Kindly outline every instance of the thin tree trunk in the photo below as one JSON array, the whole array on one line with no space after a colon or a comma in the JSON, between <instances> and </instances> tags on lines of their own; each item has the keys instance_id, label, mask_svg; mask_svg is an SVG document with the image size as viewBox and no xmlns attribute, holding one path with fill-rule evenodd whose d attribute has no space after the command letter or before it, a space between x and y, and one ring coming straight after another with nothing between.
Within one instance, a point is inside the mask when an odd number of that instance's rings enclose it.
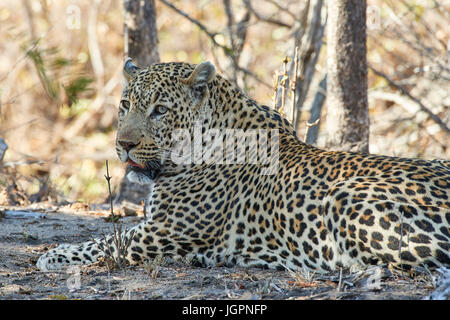
<instances>
[{"instance_id":1,"label":"thin tree trunk","mask_svg":"<svg viewBox=\"0 0 450 320\"><path fill-rule=\"evenodd\" d=\"M318 120L321 116L322 108L326 98L326 92L327 76L326 73L320 82L313 102L311 107L309 123L313 123ZM309 128L308 133L305 139L305 143L313 145L316 144L318 137L320 127L320 123L316 125Z\"/></svg>"},{"instance_id":2,"label":"thin tree trunk","mask_svg":"<svg viewBox=\"0 0 450 320\"><path fill-rule=\"evenodd\" d=\"M158 43L156 23L156 12L154 0L124 0L125 20L124 28L125 38L125 55L131 57L138 66L145 67L160 62L160 59L158 49Z\"/></svg>"},{"instance_id":3,"label":"thin tree trunk","mask_svg":"<svg viewBox=\"0 0 450 320\"><path fill-rule=\"evenodd\" d=\"M158 44L156 22L156 12L154 0L124 0L124 9L125 17L124 21L125 47L125 57L131 57L138 66L145 67L160 62L160 58L158 50ZM135 203L141 203L146 197L150 191L149 187L131 183L126 177L130 169L127 167L125 176L122 180L119 191L114 202L121 202L125 200Z\"/></svg>"},{"instance_id":4,"label":"thin tree trunk","mask_svg":"<svg viewBox=\"0 0 450 320\"><path fill-rule=\"evenodd\" d=\"M315 70L315 68L320 52L322 45L322 41L326 18L325 10L322 10L323 2L322 0L310 0L309 5L310 6L307 17L307 26L299 44L299 67L296 85L296 96L298 97L293 112L293 124L298 135L299 133L301 110L306 99Z\"/></svg>"},{"instance_id":5,"label":"thin tree trunk","mask_svg":"<svg viewBox=\"0 0 450 320\"><path fill-rule=\"evenodd\" d=\"M305 100L308 93L322 45L322 41L326 18L326 11L322 10L323 4L323 0L309 0L305 1L300 1L296 14L297 18L291 29L291 35L286 46L286 56L292 57L292 62L288 64L287 77L281 74L278 79L279 86L276 93L276 100L273 106L278 109L282 109L286 117L293 125L299 135L300 114ZM295 94L285 99L291 101L283 103L282 99L283 95L282 90L289 92L294 84L295 80ZM296 56L295 58L296 47L298 50L298 59L297 68L295 68ZM292 101L295 97L295 102ZM288 105L293 107L287 107Z\"/></svg>"},{"instance_id":6,"label":"thin tree trunk","mask_svg":"<svg viewBox=\"0 0 450 320\"><path fill-rule=\"evenodd\" d=\"M327 122L328 137L327 146L332 149L365 152L369 152L369 121L367 91L366 30L366 0L328 0L328 15L327 56L328 66L327 89L327 105L328 109Z\"/></svg>"}]
</instances>

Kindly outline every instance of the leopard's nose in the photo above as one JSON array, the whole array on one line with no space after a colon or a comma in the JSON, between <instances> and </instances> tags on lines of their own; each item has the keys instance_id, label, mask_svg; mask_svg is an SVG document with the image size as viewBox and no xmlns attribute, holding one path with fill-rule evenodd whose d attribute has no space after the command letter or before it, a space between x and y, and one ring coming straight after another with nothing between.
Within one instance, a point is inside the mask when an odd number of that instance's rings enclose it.
<instances>
[{"instance_id":1,"label":"leopard's nose","mask_svg":"<svg viewBox=\"0 0 450 320\"><path fill-rule=\"evenodd\" d=\"M128 152L132 149L138 145L139 144L137 144L133 142L123 140L119 140L118 143Z\"/></svg>"}]
</instances>

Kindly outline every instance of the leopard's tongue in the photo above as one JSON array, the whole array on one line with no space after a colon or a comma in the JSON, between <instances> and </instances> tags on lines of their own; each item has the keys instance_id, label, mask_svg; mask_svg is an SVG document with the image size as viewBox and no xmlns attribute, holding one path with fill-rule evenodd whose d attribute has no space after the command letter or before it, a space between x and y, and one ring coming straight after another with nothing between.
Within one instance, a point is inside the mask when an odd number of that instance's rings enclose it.
<instances>
[{"instance_id":1,"label":"leopard's tongue","mask_svg":"<svg viewBox=\"0 0 450 320\"><path fill-rule=\"evenodd\" d=\"M146 167L143 165L138 164L134 162L134 161L129 158L128 159L128 163L130 166L142 168L142 169Z\"/></svg>"}]
</instances>

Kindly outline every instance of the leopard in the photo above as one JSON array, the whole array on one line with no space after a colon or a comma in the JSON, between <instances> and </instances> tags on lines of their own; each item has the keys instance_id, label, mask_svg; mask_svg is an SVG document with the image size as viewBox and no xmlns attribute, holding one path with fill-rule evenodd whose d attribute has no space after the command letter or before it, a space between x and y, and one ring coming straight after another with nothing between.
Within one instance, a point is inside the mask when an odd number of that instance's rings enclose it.
<instances>
[{"instance_id":1,"label":"leopard","mask_svg":"<svg viewBox=\"0 0 450 320\"><path fill-rule=\"evenodd\" d=\"M135 226L118 234L123 243L129 243L124 254L129 265L138 265L158 257L183 258L200 267L234 266L246 268L256 267L285 270L309 270L326 273L355 266L366 268L373 265L388 265L394 268L412 268L423 265L432 268L450 265L450 161L395 157L365 153L326 150L302 142L291 123L275 109L258 103L232 82L216 72L215 66L208 61L197 64L178 62L158 63L145 68L139 67L128 57L123 68L125 82L118 110L118 124L115 148L120 160L130 168L128 179L138 185L148 185L151 191L146 200L146 219ZM90 265L108 254L118 258L120 250L111 235L78 244L63 244L47 251L37 260L37 268L43 271L61 270L72 265Z\"/></svg>"}]
</instances>

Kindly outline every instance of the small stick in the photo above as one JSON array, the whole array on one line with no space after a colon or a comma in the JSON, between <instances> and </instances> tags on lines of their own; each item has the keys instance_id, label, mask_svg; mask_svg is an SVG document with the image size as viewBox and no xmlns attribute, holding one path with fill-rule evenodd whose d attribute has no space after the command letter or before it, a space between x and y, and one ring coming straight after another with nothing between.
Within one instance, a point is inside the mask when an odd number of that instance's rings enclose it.
<instances>
[{"instance_id":1,"label":"small stick","mask_svg":"<svg viewBox=\"0 0 450 320\"><path fill-rule=\"evenodd\" d=\"M339 281L337 289L338 292L341 292L342 278L342 268L340 268L339 279Z\"/></svg>"},{"instance_id":2,"label":"small stick","mask_svg":"<svg viewBox=\"0 0 450 320\"><path fill-rule=\"evenodd\" d=\"M106 160L106 172L105 178L107 181L108 188L110 200L110 204L111 220L113 224L113 230L114 234L116 234L115 221L115 216L113 210L113 201L110 183L111 178L113 178L109 175L109 171L108 160Z\"/></svg>"},{"instance_id":3,"label":"small stick","mask_svg":"<svg viewBox=\"0 0 450 320\"><path fill-rule=\"evenodd\" d=\"M298 70L298 46L295 47L294 56L294 75L291 87L292 95L293 93L292 102L292 124L295 125L297 120L296 99L296 87L298 75L297 76ZM294 128L295 130L298 128Z\"/></svg>"},{"instance_id":4,"label":"small stick","mask_svg":"<svg viewBox=\"0 0 450 320\"><path fill-rule=\"evenodd\" d=\"M289 76L287 72L287 64L289 61L288 57L285 57L283 60L284 69L283 76L281 82L281 88L282 92L281 101L281 106L278 111L284 115L285 113L284 111L286 95L286 86L288 79L289 81Z\"/></svg>"},{"instance_id":5,"label":"small stick","mask_svg":"<svg viewBox=\"0 0 450 320\"><path fill-rule=\"evenodd\" d=\"M306 128L305 132L304 141L306 141L310 128L311 128L319 124L320 120L320 118L317 119L317 120L312 123L307 122L309 121L304 122L306 123Z\"/></svg>"},{"instance_id":6,"label":"small stick","mask_svg":"<svg viewBox=\"0 0 450 320\"><path fill-rule=\"evenodd\" d=\"M274 87L273 104L273 109L278 110L277 105L278 93L279 79L279 75L278 71L275 71L274 74L275 80Z\"/></svg>"},{"instance_id":7,"label":"small stick","mask_svg":"<svg viewBox=\"0 0 450 320\"><path fill-rule=\"evenodd\" d=\"M115 221L115 216L113 210L113 200L110 183L111 177L109 174L108 160L106 160L106 167L107 173L105 177L107 181L110 198L110 202L111 216L113 227L113 239L116 246L117 254L118 255L116 263L118 268L121 269L122 255L125 261L126 259L126 252L131 243L132 237L133 239L134 232L130 235L130 239L123 245L122 243L122 239L121 235L122 231L121 225L120 224L116 230ZM108 244L105 237L106 246ZM112 255L113 261L114 259Z\"/></svg>"},{"instance_id":8,"label":"small stick","mask_svg":"<svg viewBox=\"0 0 450 320\"><path fill-rule=\"evenodd\" d=\"M430 118L440 126L442 130L446 132L448 134L450 133L450 129L441 119L422 103L419 99L414 96L406 89L403 86L392 80L385 74L369 65L368 68L373 71L376 75L380 76L386 80L389 84L390 85L398 90L404 95L406 95L406 96L417 104L418 104L420 108L423 112L427 113Z\"/></svg>"}]
</instances>

